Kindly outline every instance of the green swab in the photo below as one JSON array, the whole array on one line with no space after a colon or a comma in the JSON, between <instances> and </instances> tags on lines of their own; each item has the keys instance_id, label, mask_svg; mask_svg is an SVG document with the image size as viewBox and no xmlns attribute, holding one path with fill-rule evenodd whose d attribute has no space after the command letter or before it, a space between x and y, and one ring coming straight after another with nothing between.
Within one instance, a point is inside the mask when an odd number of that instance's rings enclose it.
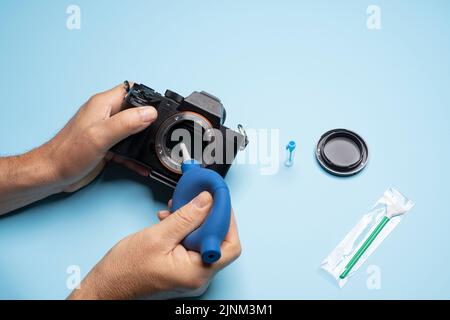
<instances>
[{"instance_id":1,"label":"green swab","mask_svg":"<svg viewBox=\"0 0 450 320\"><path fill-rule=\"evenodd\" d=\"M359 249L353 257L346 266L343 273L340 275L340 279L344 279L347 276L354 266L365 252L375 239L384 227L390 220L391 219L386 216L384 216L380 223L377 226L371 234Z\"/></svg>"},{"instance_id":2,"label":"green swab","mask_svg":"<svg viewBox=\"0 0 450 320\"><path fill-rule=\"evenodd\" d=\"M356 253L345 267L339 278L342 279L346 278L347 276L355 265L370 246L392 217L400 215L406 212L408 210L403 210L397 207L398 212L388 212L382 219L370 235L358 250Z\"/></svg>"}]
</instances>

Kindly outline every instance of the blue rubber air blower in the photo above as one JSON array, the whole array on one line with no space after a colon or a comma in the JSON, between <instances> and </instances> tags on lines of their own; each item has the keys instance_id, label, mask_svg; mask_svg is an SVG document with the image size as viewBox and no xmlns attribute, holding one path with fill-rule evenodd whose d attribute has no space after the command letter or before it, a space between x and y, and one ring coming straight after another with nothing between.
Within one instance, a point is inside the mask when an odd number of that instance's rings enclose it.
<instances>
[{"instance_id":1,"label":"blue rubber air blower","mask_svg":"<svg viewBox=\"0 0 450 320\"><path fill-rule=\"evenodd\" d=\"M207 217L201 226L190 234L184 239L182 244L186 249L199 252L204 263L213 263L220 259L221 255L220 247L229 229L231 214L231 202L230 193L227 185L223 178L216 172L212 170L204 168L195 160L191 158L185 144L180 144L184 160L181 167L183 173L175 189L173 196L172 212L174 212L188 203L199 194L204 191L208 191L213 196L213 204Z\"/></svg>"}]
</instances>

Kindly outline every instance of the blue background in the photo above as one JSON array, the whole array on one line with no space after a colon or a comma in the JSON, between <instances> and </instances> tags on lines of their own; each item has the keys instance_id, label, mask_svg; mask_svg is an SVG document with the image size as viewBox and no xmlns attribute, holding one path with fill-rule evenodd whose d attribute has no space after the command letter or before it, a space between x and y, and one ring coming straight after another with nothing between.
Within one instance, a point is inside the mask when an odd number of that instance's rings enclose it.
<instances>
[{"instance_id":1,"label":"blue background","mask_svg":"<svg viewBox=\"0 0 450 320\"><path fill-rule=\"evenodd\" d=\"M299 144L295 166L288 169L281 164L278 175L262 176L258 165L235 165L227 178L231 189L243 247L241 259L217 276L204 298L347 299L450 298L450 292L450 213L449 207L450 81L450 3L446 1L135 1L76 0L82 13L81 30L70 31L66 27L66 8L72 1L0 1L0 154L7 155L24 152L50 139L69 119L89 96L128 79L147 84L162 92L166 87L187 95L193 90L206 90L220 97L228 110L228 126L235 127L239 122L250 128L279 128L282 144L294 138ZM165 207L163 191L155 193L146 179L113 165L88 187L70 196L55 196L0 219L0 298L63 298L68 296L66 267L79 264L83 275L121 238L157 221L156 211ZM317 270L320 263L389 186L395 186L417 203L415 208L342 290ZM314 161L314 146L321 133L336 127L346 127L359 133L369 142L371 162L362 173L352 178L340 179L324 173ZM366 9L371 3L382 7L382 29L375 31L366 29ZM370 263L381 267L381 290L368 290L366 268Z\"/></svg>"}]
</instances>

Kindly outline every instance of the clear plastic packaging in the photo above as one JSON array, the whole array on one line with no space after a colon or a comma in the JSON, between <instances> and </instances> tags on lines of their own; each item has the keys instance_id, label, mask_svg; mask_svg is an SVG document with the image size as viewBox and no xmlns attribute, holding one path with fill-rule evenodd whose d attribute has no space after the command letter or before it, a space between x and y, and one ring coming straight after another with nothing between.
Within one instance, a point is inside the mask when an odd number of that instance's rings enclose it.
<instances>
[{"instance_id":1,"label":"clear plastic packaging","mask_svg":"<svg viewBox=\"0 0 450 320\"><path fill-rule=\"evenodd\" d=\"M364 215L360 221L355 226L321 264L320 268L329 273L337 282L341 288L345 285L350 277L354 274L381 243L395 228L399 224L403 217L415 204L394 188L389 188L376 203L369 213Z\"/></svg>"}]
</instances>

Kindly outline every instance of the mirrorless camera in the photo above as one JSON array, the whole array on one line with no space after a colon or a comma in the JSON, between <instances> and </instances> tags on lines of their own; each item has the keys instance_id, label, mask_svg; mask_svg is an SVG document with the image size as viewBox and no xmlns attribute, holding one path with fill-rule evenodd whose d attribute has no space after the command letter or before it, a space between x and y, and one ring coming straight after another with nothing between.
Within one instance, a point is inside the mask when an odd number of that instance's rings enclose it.
<instances>
[{"instance_id":1,"label":"mirrorless camera","mask_svg":"<svg viewBox=\"0 0 450 320\"><path fill-rule=\"evenodd\" d=\"M223 125L226 117L226 110L218 98L204 91L200 92L196 91L185 97L167 89L164 96L154 90L142 84L134 84L129 90L124 101L123 109L144 106L154 106L158 113L157 119L143 131L127 138L116 145L110 150L125 158L133 160L149 169L151 177L171 187L175 187L182 173L181 168L182 158L180 143L184 143L187 147L191 157L196 160L203 166L218 172L221 176L225 177L238 151L245 149L248 140L244 130L240 124L237 131L228 128Z\"/></svg>"}]
</instances>

